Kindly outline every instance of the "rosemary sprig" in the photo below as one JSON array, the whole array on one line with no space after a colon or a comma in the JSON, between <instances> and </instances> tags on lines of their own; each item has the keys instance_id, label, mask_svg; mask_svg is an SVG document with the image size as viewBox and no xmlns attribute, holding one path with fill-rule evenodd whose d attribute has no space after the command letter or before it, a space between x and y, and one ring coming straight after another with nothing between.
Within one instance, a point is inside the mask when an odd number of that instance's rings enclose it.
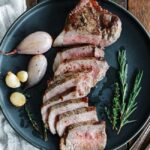
<instances>
[{"instance_id":1,"label":"rosemary sprig","mask_svg":"<svg viewBox=\"0 0 150 150\"><path fill-rule=\"evenodd\" d=\"M120 104L119 100L120 96L119 89L120 91L119 87L119 84L117 83L115 83L115 92L113 100L113 110L112 108L113 122L112 120L113 124L113 129L116 129L117 131L117 127L119 116L120 108Z\"/></svg>"},{"instance_id":2,"label":"rosemary sprig","mask_svg":"<svg viewBox=\"0 0 150 150\"><path fill-rule=\"evenodd\" d=\"M48 140L48 135L46 127L43 125L44 130L43 128L44 132L43 130L42 132L39 126L35 120L34 119L32 114L29 110L25 104L25 110L29 119L32 124L33 128L39 133L40 137L46 141Z\"/></svg>"},{"instance_id":3,"label":"rosemary sprig","mask_svg":"<svg viewBox=\"0 0 150 150\"><path fill-rule=\"evenodd\" d=\"M44 140L47 141L48 141L48 136L47 129L44 125Z\"/></svg>"},{"instance_id":4,"label":"rosemary sprig","mask_svg":"<svg viewBox=\"0 0 150 150\"><path fill-rule=\"evenodd\" d=\"M112 124L113 125L113 129L116 129L117 131L118 126L117 128L119 117L120 108L120 104L119 100L120 96L119 89L120 91L119 86L119 85L116 81L115 85L115 89L113 101L112 111L110 113L110 110L106 108L105 107L107 115L109 120Z\"/></svg>"},{"instance_id":5,"label":"rosemary sprig","mask_svg":"<svg viewBox=\"0 0 150 150\"><path fill-rule=\"evenodd\" d=\"M137 105L136 98L138 95L141 89L141 82L143 74L143 71L139 71L137 75L136 76L133 86L133 87L129 95L129 99L127 99L127 94L128 86L127 81L128 65L126 61L126 54L125 50L120 50L118 54L119 73L119 82L117 83L115 83L114 93L113 104L111 108L111 109L106 108L106 113L111 124L112 124L113 128L114 129L118 130L118 134L121 131L122 127L129 123L136 121L134 120L129 120L129 118L137 108Z\"/></svg>"},{"instance_id":6,"label":"rosemary sprig","mask_svg":"<svg viewBox=\"0 0 150 150\"><path fill-rule=\"evenodd\" d=\"M129 118L133 112L137 109L137 105L136 98L141 90L141 84L140 86L143 74L143 71L139 71L138 74L137 74L135 79L133 88L129 96L129 98L126 109L122 115L120 119L120 124L118 132L119 133L122 127L129 123L131 123L135 121L136 120L129 120Z\"/></svg>"},{"instance_id":7,"label":"rosemary sprig","mask_svg":"<svg viewBox=\"0 0 150 150\"><path fill-rule=\"evenodd\" d=\"M121 91L120 89L121 93L120 91L122 103L120 110L121 108L121 116L122 116L125 110L126 106L125 99L127 94L128 86L127 82L127 78L128 64L126 62L126 51L124 50L120 50L118 54L119 71L119 73L120 87Z\"/></svg>"},{"instance_id":8,"label":"rosemary sprig","mask_svg":"<svg viewBox=\"0 0 150 150\"><path fill-rule=\"evenodd\" d=\"M29 119L32 124L33 128L39 133L42 138L44 137L41 135L43 135L37 123L33 118L33 117L32 113L28 110L27 106L25 104L25 110Z\"/></svg>"}]
</instances>

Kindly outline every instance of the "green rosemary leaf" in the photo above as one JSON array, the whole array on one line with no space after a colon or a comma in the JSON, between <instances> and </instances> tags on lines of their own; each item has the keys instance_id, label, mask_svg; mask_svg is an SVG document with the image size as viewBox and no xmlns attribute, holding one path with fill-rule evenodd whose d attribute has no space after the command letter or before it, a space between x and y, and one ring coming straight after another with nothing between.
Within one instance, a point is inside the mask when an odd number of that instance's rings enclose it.
<instances>
[{"instance_id":1,"label":"green rosemary leaf","mask_svg":"<svg viewBox=\"0 0 150 150\"><path fill-rule=\"evenodd\" d=\"M110 110L106 107L105 106L105 111L107 115L110 122L111 124L112 122L112 120Z\"/></svg>"},{"instance_id":2,"label":"green rosemary leaf","mask_svg":"<svg viewBox=\"0 0 150 150\"><path fill-rule=\"evenodd\" d=\"M134 122L135 122L135 120L131 120L129 119L130 117L137 108L137 104L136 99L139 94L141 90L141 82L143 75L143 71L139 71L136 76L134 82L131 92L130 91L129 96L127 96L128 88L127 78L128 70L128 66L126 58L126 51L122 49L118 51L118 57L119 71L118 69L119 80L116 84L115 82L114 95L112 105L113 106L109 109L106 109L106 113L110 122L111 122L113 129L114 129L118 130L118 134L121 130L123 126L124 127L127 124ZM126 98L129 97L129 99Z\"/></svg>"},{"instance_id":3,"label":"green rosemary leaf","mask_svg":"<svg viewBox=\"0 0 150 150\"><path fill-rule=\"evenodd\" d=\"M48 141L48 137L47 128L44 127L44 140L47 141Z\"/></svg>"},{"instance_id":4,"label":"green rosemary leaf","mask_svg":"<svg viewBox=\"0 0 150 150\"><path fill-rule=\"evenodd\" d=\"M141 80L143 75L143 72L139 71L137 75L136 76L134 83L133 88L131 91L129 98L128 103L126 101L127 105L127 106L123 114L121 115L120 120L120 125L119 130L118 134L119 133L121 129L126 123L127 122L129 122L129 118L137 108L136 106L137 106L136 98L138 95L141 89L140 84L141 84Z\"/></svg>"},{"instance_id":5,"label":"green rosemary leaf","mask_svg":"<svg viewBox=\"0 0 150 150\"><path fill-rule=\"evenodd\" d=\"M113 115L112 120L113 128L116 129L117 129L117 126L119 117L120 105L119 100L120 96L119 91L120 90L119 85L118 83L115 83L115 90L113 102L112 117Z\"/></svg>"},{"instance_id":6,"label":"green rosemary leaf","mask_svg":"<svg viewBox=\"0 0 150 150\"><path fill-rule=\"evenodd\" d=\"M33 128L38 132L41 138L43 137L43 135L40 129L40 128L37 123L33 118L33 117L32 113L28 110L27 106L25 104L25 110L29 119L32 124Z\"/></svg>"},{"instance_id":7,"label":"green rosemary leaf","mask_svg":"<svg viewBox=\"0 0 150 150\"><path fill-rule=\"evenodd\" d=\"M129 120L131 121L127 121L123 124L126 125L130 123L136 122L136 120Z\"/></svg>"}]
</instances>

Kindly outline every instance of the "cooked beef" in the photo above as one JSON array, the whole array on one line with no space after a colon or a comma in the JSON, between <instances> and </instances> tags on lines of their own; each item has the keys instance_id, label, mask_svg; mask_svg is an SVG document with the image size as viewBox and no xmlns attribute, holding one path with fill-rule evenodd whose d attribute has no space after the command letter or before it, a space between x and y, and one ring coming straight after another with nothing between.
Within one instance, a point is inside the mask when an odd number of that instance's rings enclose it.
<instances>
[{"instance_id":1,"label":"cooked beef","mask_svg":"<svg viewBox=\"0 0 150 150\"><path fill-rule=\"evenodd\" d=\"M80 0L79 4L76 6L74 10L72 10L67 19L66 24L63 30L58 36L55 40L53 46L57 47L62 46L76 45L83 44L89 44L98 45L102 47L105 47L110 45L116 41L120 36L121 31L122 29L121 25L121 21L118 16L113 14L107 10L103 9L98 3L96 0Z\"/></svg>"},{"instance_id":2,"label":"cooked beef","mask_svg":"<svg viewBox=\"0 0 150 150\"><path fill-rule=\"evenodd\" d=\"M93 120L98 121L96 110L96 108L92 106L91 107L87 107L79 108L75 110L66 112L67 113L63 113L57 117L56 128L57 132L59 136L62 136L65 131L66 128L70 125L75 124L80 122Z\"/></svg>"},{"instance_id":3,"label":"cooked beef","mask_svg":"<svg viewBox=\"0 0 150 150\"><path fill-rule=\"evenodd\" d=\"M84 72L70 73L63 75L61 75L55 78L54 79L48 86L48 88L47 88L43 97L43 103L52 98L55 97L55 96L60 94L73 87L76 87L76 92L83 97L87 95L90 91L91 85L93 85L93 82L92 75L90 75L89 71L84 71Z\"/></svg>"},{"instance_id":4,"label":"cooked beef","mask_svg":"<svg viewBox=\"0 0 150 150\"><path fill-rule=\"evenodd\" d=\"M76 87L72 87L74 88L71 88L67 90L59 95L57 95L54 97L50 99L43 103L42 108L41 106L41 111L42 119L46 127L47 127L46 123L48 116L48 111L49 107L50 107L56 104L64 102L68 100L78 98L82 98L82 96L78 95L78 93L76 89Z\"/></svg>"},{"instance_id":5,"label":"cooked beef","mask_svg":"<svg viewBox=\"0 0 150 150\"><path fill-rule=\"evenodd\" d=\"M75 110L75 109L84 107L88 107L88 98L83 98L81 99L75 99L67 101L60 103L57 104L49 108L49 112L48 119L49 128L52 134L56 134L55 126L56 120L56 116L66 112L69 111Z\"/></svg>"},{"instance_id":6,"label":"cooked beef","mask_svg":"<svg viewBox=\"0 0 150 150\"><path fill-rule=\"evenodd\" d=\"M58 67L60 64L69 60L79 59L80 58L91 57L100 58L104 58L104 52L102 48L99 48L95 46L89 45L87 46L80 46L72 48L65 49L62 51L57 53L53 66L53 71L55 72Z\"/></svg>"},{"instance_id":7,"label":"cooked beef","mask_svg":"<svg viewBox=\"0 0 150 150\"><path fill-rule=\"evenodd\" d=\"M82 71L88 69L92 70L93 74L92 73L93 77L93 84L94 82L93 86L104 77L109 67L106 61L100 61L94 58L85 58L83 59L71 60L61 64L59 66L55 73L55 76L59 75L63 75L65 73L71 72L75 72Z\"/></svg>"},{"instance_id":8,"label":"cooked beef","mask_svg":"<svg viewBox=\"0 0 150 150\"><path fill-rule=\"evenodd\" d=\"M67 129L67 131L63 136L60 141L60 150L102 150L105 148L106 144L107 136L106 137L105 126L105 122L99 122L92 121L88 122L85 122L69 126Z\"/></svg>"},{"instance_id":9,"label":"cooked beef","mask_svg":"<svg viewBox=\"0 0 150 150\"><path fill-rule=\"evenodd\" d=\"M61 49L57 54L53 66L54 76L52 80L48 82L48 86L43 97L43 105L41 109L42 118L45 125L50 130L52 134L58 133L61 138L60 145L60 150L102 150L106 147L106 143L105 122L99 122L97 116L96 107L92 106L88 106L88 99L84 97L89 94L92 87L105 76L107 71L109 67L107 63L104 59L104 53L103 49L108 46L115 42L119 37L122 29L121 25L121 21L119 17L109 12L101 7L96 0L80 0L80 1L74 10L72 10L67 19L66 24L63 30L54 41L53 46L56 47L64 46L62 47L72 46L69 48Z\"/></svg>"}]
</instances>

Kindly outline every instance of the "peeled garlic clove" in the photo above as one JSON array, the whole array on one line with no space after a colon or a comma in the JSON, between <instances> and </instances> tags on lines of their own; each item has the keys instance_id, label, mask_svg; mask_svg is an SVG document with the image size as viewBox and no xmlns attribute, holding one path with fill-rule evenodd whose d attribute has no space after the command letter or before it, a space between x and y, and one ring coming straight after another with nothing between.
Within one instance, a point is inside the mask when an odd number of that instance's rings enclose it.
<instances>
[{"instance_id":1,"label":"peeled garlic clove","mask_svg":"<svg viewBox=\"0 0 150 150\"><path fill-rule=\"evenodd\" d=\"M11 72L8 72L5 79L6 85L11 88L17 88L21 86L21 84L19 80L15 74Z\"/></svg>"},{"instance_id":2,"label":"peeled garlic clove","mask_svg":"<svg viewBox=\"0 0 150 150\"><path fill-rule=\"evenodd\" d=\"M23 83L27 81L28 77L28 73L25 71L20 71L17 73L17 77L22 83L23 81Z\"/></svg>"},{"instance_id":3,"label":"peeled garlic clove","mask_svg":"<svg viewBox=\"0 0 150 150\"><path fill-rule=\"evenodd\" d=\"M15 92L11 94L10 99L11 102L14 106L19 107L23 106L26 102L26 97L21 93L19 92Z\"/></svg>"},{"instance_id":4,"label":"peeled garlic clove","mask_svg":"<svg viewBox=\"0 0 150 150\"><path fill-rule=\"evenodd\" d=\"M35 55L37 56L33 56L30 61L28 67L28 75L27 88L31 87L35 85L41 81L41 80L44 76L46 72L47 68L47 60L45 56L43 55Z\"/></svg>"},{"instance_id":5,"label":"peeled garlic clove","mask_svg":"<svg viewBox=\"0 0 150 150\"><path fill-rule=\"evenodd\" d=\"M30 54L34 55L38 54L42 54L46 52L51 48L52 42L52 37L47 33L42 31L38 31L36 32L35 32L29 35L18 45L16 49L17 49L18 54Z\"/></svg>"}]
</instances>

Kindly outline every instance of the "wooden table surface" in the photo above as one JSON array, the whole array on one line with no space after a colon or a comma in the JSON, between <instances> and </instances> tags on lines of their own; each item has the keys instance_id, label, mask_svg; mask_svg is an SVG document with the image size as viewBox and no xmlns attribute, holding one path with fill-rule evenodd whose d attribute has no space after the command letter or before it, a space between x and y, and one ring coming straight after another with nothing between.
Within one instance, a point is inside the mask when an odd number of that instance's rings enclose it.
<instances>
[{"instance_id":1,"label":"wooden table surface","mask_svg":"<svg viewBox=\"0 0 150 150\"><path fill-rule=\"evenodd\" d=\"M150 34L150 0L128 0L128 10L135 15L146 28L149 32Z\"/></svg>"},{"instance_id":2,"label":"wooden table surface","mask_svg":"<svg viewBox=\"0 0 150 150\"><path fill-rule=\"evenodd\" d=\"M146 30L150 33L150 0L111 0L121 5L127 9L134 15L136 16L141 23L145 26ZM149 121L141 133L140 133L133 139L127 144L118 150L145 150L146 147L149 143L150 145L150 119ZM37 0L26 0L29 8L33 6L37 3Z\"/></svg>"}]
</instances>

